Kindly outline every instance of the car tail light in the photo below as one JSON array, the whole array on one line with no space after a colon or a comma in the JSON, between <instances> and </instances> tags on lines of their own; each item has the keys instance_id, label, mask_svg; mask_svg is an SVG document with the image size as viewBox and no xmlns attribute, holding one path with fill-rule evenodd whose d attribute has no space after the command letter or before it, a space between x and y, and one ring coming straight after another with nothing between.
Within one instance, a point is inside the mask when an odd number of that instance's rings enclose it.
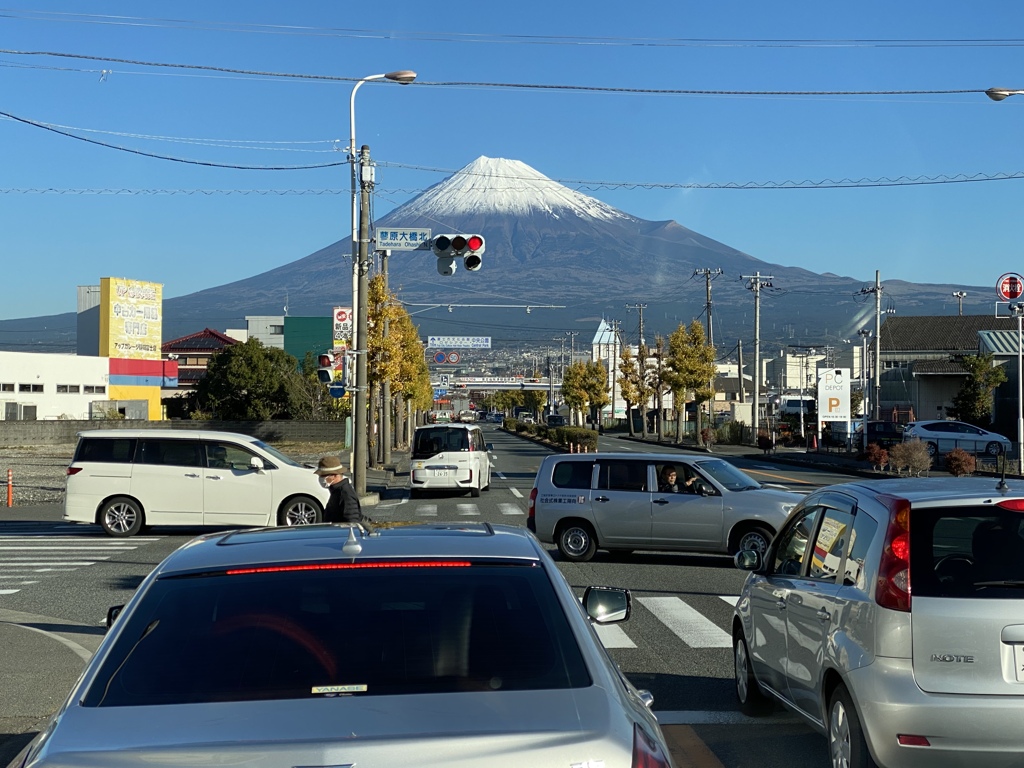
<instances>
[{"instance_id":1,"label":"car tail light","mask_svg":"<svg viewBox=\"0 0 1024 768\"><path fill-rule=\"evenodd\" d=\"M528 511L528 518L535 518L535 511L536 499L538 494L538 490L535 486L531 491L529 498Z\"/></svg>"},{"instance_id":2,"label":"car tail light","mask_svg":"<svg viewBox=\"0 0 1024 768\"><path fill-rule=\"evenodd\" d=\"M67 476L71 476L76 474L82 471L82 467L71 467L69 466L66 471Z\"/></svg>"},{"instance_id":3,"label":"car tail light","mask_svg":"<svg viewBox=\"0 0 1024 768\"><path fill-rule=\"evenodd\" d=\"M635 724L632 759L632 768L672 768L670 761L658 742L651 738L639 724Z\"/></svg>"},{"instance_id":4,"label":"car tail light","mask_svg":"<svg viewBox=\"0 0 1024 768\"><path fill-rule=\"evenodd\" d=\"M261 566L231 569L226 571L226 575L242 575L306 571L384 569L467 567L471 567L472 563L468 561L446 560L442 561L394 561L329 563L309 563L285 565Z\"/></svg>"},{"instance_id":5,"label":"car tail light","mask_svg":"<svg viewBox=\"0 0 1024 768\"><path fill-rule=\"evenodd\" d=\"M1024 511L1024 499L1009 499L996 503L998 507L1012 511L1016 511L1019 512Z\"/></svg>"},{"instance_id":6,"label":"car tail light","mask_svg":"<svg viewBox=\"0 0 1024 768\"><path fill-rule=\"evenodd\" d=\"M907 499L881 495L878 500L889 509L890 515L878 572L875 599L878 606L898 611L909 612L911 608L911 589L909 564L910 552L909 523L911 505Z\"/></svg>"}]
</instances>

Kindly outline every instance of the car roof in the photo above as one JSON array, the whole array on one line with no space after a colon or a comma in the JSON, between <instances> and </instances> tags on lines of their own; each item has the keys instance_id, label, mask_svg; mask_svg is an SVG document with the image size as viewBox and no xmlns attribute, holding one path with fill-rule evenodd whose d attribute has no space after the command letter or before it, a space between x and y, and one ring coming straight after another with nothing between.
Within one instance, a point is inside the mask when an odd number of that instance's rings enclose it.
<instances>
[{"instance_id":1,"label":"car roof","mask_svg":"<svg viewBox=\"0 0 1024 768\"><path fill-rule=\"evenodd\" d=\"M1024 498L1024 478L1006 477L1006 491L997 489L1000 479L996 477L930 477L926 478L894 478L874 480L863 480L832 486L822 490L859 492L874 495L887 495L905 499L914 504L949 502L970 503L993 503L1012 498Z\"/></svg>"},{"instance_id":2,"label":"car roof","mask_svg":"<svg viewBox=\"0 0 1024 768\"><path fill-rule=\"evenodd\" d=\"M582 461L600 459L621 459L646 460L658 463L689 463L706 460L722 460L720 456L702 455L686 456L674 453L655 453L599 452L589 452L591 453L563 454L553 454L545 457L544 462L563 460L577 460Z\"/></svg>"},{"instance_id":3,"label":"car roof","mask_svg":"<svg viewBox=\"0 0 1024 768\"><path fill-rule=\"evenodd\" d=\"M236 530L209 534L194 539L167 557L155 570L158 578L187 573L271 564L282 565L313 562L330 562L349 563L367 560L422 558L487 558L537 561L541 560L541 549L527 529L512 526L487 524L438 524L413 525L373 530L368 533L348 524L333 524ZM357 542L360 551L342 551L349 539Z\"/></svg>"},{"instance_id":4,"label":"car roof","mask_svg":"<svg viewBox=\"0 0 1024 768\"><path fill-rule=\"evenodd\" d=\"M445 429L480 429L480 427L474 424L454 422L452 423L443 425ZM434 424L427 424L416 427L416 431L434 429L438 428L438 425Z\"/></svg>"},{"instance_id":5,"label":"car roof","mask_svg":"<svg viewBox=\"0 0 1024 768\"><path fill-rule=\"evenodd\" d=\"M229 439L247 442L256 442L260 439L245 434L225 431L172 429L168 428L140 429L119 429L106 429L84 430L77 433L79 438L95 438L99 437L120 438L133 438L142 437L192 439Z\"/></svg>"}]
</instances>

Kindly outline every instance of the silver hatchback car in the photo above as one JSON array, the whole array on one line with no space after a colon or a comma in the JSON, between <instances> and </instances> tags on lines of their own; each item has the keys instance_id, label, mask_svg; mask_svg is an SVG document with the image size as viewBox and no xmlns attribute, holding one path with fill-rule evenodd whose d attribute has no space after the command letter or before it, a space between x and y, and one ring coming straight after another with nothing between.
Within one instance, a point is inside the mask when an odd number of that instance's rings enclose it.
<instances>
[{"instance_id":1,"label":"silver hatchback car","mask_svg":"<svg viewBox=\"0 0 1024 768\"><path fill-rule=\"evenodd\" d=\"M541 462L530 497L527 524L542 542L555 543L564 559L583 562L592 558L597 549L689 551L732 553L742 549L764 549L803 495L764 486L723 459L704 455L609 453L549 455ZM675 477L671 483L665 481L669 473Z\"/></svg>"},{"instance_id":2,"label":"silver hatchback car","mask_svg":"<svg viewBox=\"0 0 1024 768\"><path fill-rule=\"evenodd\" d=\"M351 526L319 525L295 528L245 530L206 535L183 546L158 565L111 623L109 632L61 710L13 765L26 768L93 766L334 766L435 768L483 763L494 768L564 768L575 765L671 768L672 762L648 693L634 689L613 664L590 624L626 620L630 610L629 591L597 586L577 596L535 538L521 528L488 525L412 526L369 532Z\"/></svg>"},{"instance_id":3,"label":"silver hatchback car","mask_svg":"<svg viewBox=\"0 0 1024 768\"><path fill-rule=\"evenodd\" d=\"M736 689L742 710L755 715L773 701L781 702L827 736L833 768L880 766L891 768L938 768L971 765L999 768L1024 764L1024 733L1020 728L1024 696L1024 481L1011 480L1008 487L990 478L932 478L857 482L828 487L806 497L765 553L747 551L736 554L737 565L750 572L736 607L733 626Z\"/></svg>"}]
</instances>

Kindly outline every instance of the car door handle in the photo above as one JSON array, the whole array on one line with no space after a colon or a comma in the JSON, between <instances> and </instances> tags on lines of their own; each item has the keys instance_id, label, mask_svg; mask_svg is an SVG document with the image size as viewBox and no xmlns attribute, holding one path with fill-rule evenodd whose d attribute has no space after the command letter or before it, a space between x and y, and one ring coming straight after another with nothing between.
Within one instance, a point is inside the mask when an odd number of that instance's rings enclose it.
<instances>
[{"instance_id":1,"label":"car door handle","mask_svg":"<svg viewBox=\"0 0 1024 768\"><path fill-rule=\"evenodd\" d=\"M824 609L820 609L815 613L816 617L823 621L829 621L831 618L831 614Z\"/></svg>"},{"instance_id":2,"label":"car door handle","mask_svg":"<svg viewBox=\"0 0 1024 768\"><path fill-rule=\"evenodd\" d=\"M786 600L782 599L780 599L776 601L776 607L782 610L786 609L787 605L787 604Z\"/></svg>"},{"instance_id":3,"label":"car door handle","mask_svg":"<svg viewBox=\"0 0 1024 768\"><path fill-rule=\"evenodd\" d=\"M194 473L185 473L184 475L185 477L194 478L198 478L199 476L198 474Z\"/></svg>"},{"instance_id":4,"label":"car door handle","mask_svg":"<svg viewBox=\"0 0 1024 768\"><path fill-rule=\"evenodd\" d=\"M610 500L608 497L600 496L594 497L594 501L602 502L606 502Z\"/></svg>"},{"instance_id":5,"label":"car door handle","mask_svg":"<svg viewBox=\"0 0 1024 768\"><path fill-rule=\"evenodd\" d=\"M212 480L220 480L223 478L220 476L207 476L207 479Z\"/></svg>"},{"instance_id":6,"label":"car door handle","mask_svg":"<svg viewBox=\"0 0 1024 768\"><path fill-rule=\"evenodd\" d=\"M652 503L662 505L668 504L670 502L666 499L661 498L663 499L657 499L652 502Z\"/></svg>"}]
</instances>

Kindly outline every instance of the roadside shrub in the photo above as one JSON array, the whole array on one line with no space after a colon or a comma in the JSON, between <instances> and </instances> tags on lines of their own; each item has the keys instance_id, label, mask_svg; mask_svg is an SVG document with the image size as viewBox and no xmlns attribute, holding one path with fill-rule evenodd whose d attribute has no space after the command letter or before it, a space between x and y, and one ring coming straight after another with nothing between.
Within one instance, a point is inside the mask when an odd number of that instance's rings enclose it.
<instances>
[{"instance_id":1,"label":"roadside shrub","mask_svg":"<svg viewBox=\"0 0 1024 768\"><path fill-rule=\"evenodd\" d=\"M872 465L875 469L881 471L883 467L887 466L890 462L889 452L876 443L869 443L867 447L866 458Z\"/></svg>"},{"instance_id":2,"label":"roadside shrub","mask_svg":"<svg viewBox=\"0 0 1024 768\"><path fill-rule=\"evenodd\" d=\"M974 455L960 448L956 448L946 454L944 458L946 469L954 476L959 477L972 474L976 469L976 459Z\"/></svg>"},{"instance_id":3,"label":"roadside shrub","mask_svg":"<svg viewBox=\"0 0 1024 768\"><path fill-rule=\"evenodd\" d=\"M512 432L516 431L516 424L518 423L516 419L509 417L505 417L502 422L502 428L507 431Z\"/></svg>"},{"instance_id":4,"label":"roadside shrub","mask_svg":"<svg viewBox=\"0 0 1024 768\"><path fill-rule=\"evenodd\" d=\"M902 474L904 469L911 475L920 475L931 467L932 459L928 454L927 445L920 440L916 439L893 445L889 452L890 466L896 469L897 474Z\"/></svg>"}]
</instances>

